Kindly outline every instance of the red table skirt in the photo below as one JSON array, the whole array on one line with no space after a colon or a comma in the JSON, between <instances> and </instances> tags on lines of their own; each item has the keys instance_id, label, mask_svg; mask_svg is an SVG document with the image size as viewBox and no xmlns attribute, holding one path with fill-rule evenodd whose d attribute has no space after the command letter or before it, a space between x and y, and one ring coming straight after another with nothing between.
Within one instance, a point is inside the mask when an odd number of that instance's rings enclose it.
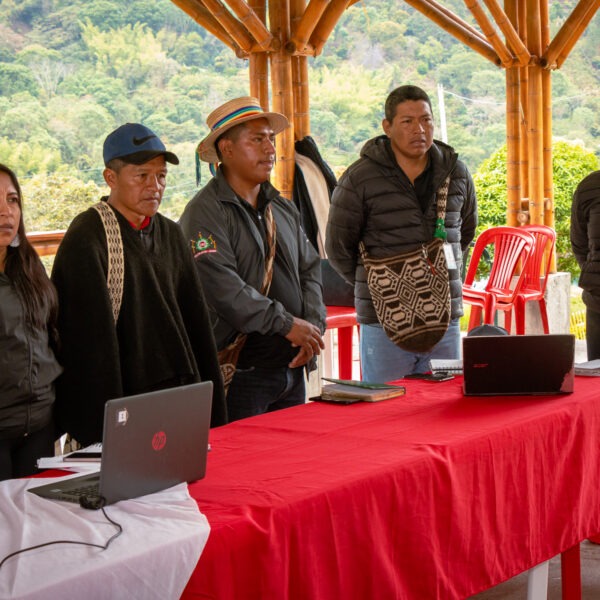
<instances>
[{"instance_id":1,"label":"red table skirt","mask_svg":"<svg viewBox=\"0 0 600 600\"><path fill-rule=\"evenodd\" d=\"M598 491L600 484L600 381L578 376L574 395L541 397L465 398L461 391L461 378L441 383L406 381L406 396L377 403L342 406L315 403L240 421L212 431L207 477L189 487L212 527L208 543L182 597L218 600L343 600L464 598L507 579L567 549L600 530Z\"/></svg>"}]
</instances>

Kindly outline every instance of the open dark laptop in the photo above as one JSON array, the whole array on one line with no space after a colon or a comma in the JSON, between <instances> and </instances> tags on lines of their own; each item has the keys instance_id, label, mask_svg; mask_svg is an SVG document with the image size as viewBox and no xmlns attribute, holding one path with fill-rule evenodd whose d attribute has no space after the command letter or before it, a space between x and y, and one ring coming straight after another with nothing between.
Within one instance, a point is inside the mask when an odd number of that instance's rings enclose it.
<instances>
[{"instance_id":1,"label":"open dark laptop","mask_svg":"<svg viewBox=\"0 0 600 600\"><path fill-rule=\"evenodd\" d=\"M87 508L99 508L103 505L159 491L180 483L201 479L205 475L213 388L212 382L202 382L108 401L105 406L101 464L99 472L27 489L34 494L47 498L78 503Z\"/></svg>"},{"instance_id":2,"label":"open dark laptop","mask_svg":"<svg viewBox=\"0 0 600 600\"><path fill-rule=\"evenodd\" d=\"M575 339L572 334L548 334L544 335L516 335L463 337L463 355L464 395L516 395L569 393L573 391Z\"/></svg>"}]
</instances>

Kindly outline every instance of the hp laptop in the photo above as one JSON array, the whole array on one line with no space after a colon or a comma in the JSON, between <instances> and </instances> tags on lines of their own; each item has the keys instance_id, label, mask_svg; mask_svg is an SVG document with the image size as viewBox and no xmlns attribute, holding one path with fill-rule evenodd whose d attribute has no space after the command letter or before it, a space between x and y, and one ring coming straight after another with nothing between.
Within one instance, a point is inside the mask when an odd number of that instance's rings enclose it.
<instances>
[{"instance_id":1,"label":"hp laptop","mask_svg":"<svg viewBox=\"0 0 600 600\"><path fill-rule=\"evenodd\" d=\"M464 395L505 395L558 394L573 392L575 340L572 334L547 334L545 335L516 335L463 337L463 355Z\"/></svg>"},{"instance_id":2,"label":"hp laptop","mask_svg":"<svg viewBox=\"0 0 600 600\"><path fill-rule=\"evenodd\" d=\"M133 498L162 490L182 482L188 482L204 478L206 467L213 387L212 381L167 389L108 401L105 406L102 451L100 471L66 480L27 489L33 493L46 498L79 503L86 508L96 508L122 500Z\"/></svg>"}]
</instances>

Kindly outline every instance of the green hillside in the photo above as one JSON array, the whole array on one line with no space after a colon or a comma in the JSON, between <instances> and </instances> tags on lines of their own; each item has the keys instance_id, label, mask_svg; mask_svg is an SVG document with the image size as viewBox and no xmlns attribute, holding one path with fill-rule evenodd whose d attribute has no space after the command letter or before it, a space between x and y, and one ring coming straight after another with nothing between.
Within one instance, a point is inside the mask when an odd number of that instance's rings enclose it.
<instances>
[{"instance_id":1,"label":"green hillside","mask_svg":"<svg viewBox=\"0 0 600 600\"><path fill-rule=\"evenodd\" d=\"M44 206L31 206L28 215L29 229L63 229L83 204L96 198L102 179L101 143L108 132L125 121L141 121L156 131L183 161L171 171L164 210L175 217L195 190L194 148L206 132L205 116L224 99L248 93L247 65L168 0L2 0L0 7L0 160L12 166L23 180L31 198L44 198ZM395 0L364 0L347 10L320 56L310 60L311 128L324 156L338 173L355 159L364 140L380 132L383 101L390 90L402 83L416 83L430 92L437 112L437 88L443 86L449 140L473 172L504 143L504 72L451 37L406 4ZM596 16L562 69L553 75L554 136L581 144L600 155L600 17ZM576 4L575 0L551 1L551 21L555 31ZM448 0L444 4L468 19L463 0ZM210 176L203 166L203 182Z\"/></svg>"}]
</instances>

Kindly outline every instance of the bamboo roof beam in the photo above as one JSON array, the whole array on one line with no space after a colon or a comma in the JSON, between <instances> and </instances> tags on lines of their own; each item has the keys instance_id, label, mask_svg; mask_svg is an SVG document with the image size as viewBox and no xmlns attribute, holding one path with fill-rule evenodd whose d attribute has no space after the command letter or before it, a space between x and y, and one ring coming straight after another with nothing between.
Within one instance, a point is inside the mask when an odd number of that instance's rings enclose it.
<instances>
[{"instance_id":1,"label":"bamboo roof beam","mask_svg":"<svg viewBox=\"0 0 600 600\"><path fill-rule=\"evenodd\" d=\"M290 55L297 56L316 56L316 51L313 45L309 43L306 44L302 47L298 47L291 41L286 44L286 50Z\"/></svg>"},{"instance_id":2,"label":"bamboo roof beam","mask_svg":"<svg viewBox=\"0 0 600 600\"><path fill-rule=\"evenodd\" d=\"M600 6L600 0L579 0L579 2L555 36L542 58L544 68L553 69L559 68L567 57L570 51L585 30L590 21ZM562 61L558 61L562 55Z\"/></svg>"},{"instance_id":3,"label":"bamboo roof beam","mask_svg":"<svg viewBox=\"0 0 600 600\"><path fill-rule=\"evenodd\" d=\"M249 53L256 42L256 41L250 34L222 3L220 0L201 0L202 2L218 22L227 32L243 52Z\"/></svg>"},{"instance_id":4,"label":"bamboo roof beam","mask_svg":"<svg viewBox=\"0 0 600 600\"><path fill-rule=\"evenodd\" d=\"M527 65L531 58L529 51L511 22L508 16L498 3L498 0L483 0L499 28L505 36L508 46L512 51L519 65L523 66Z\"/></svg>"},{"instance_id":5,"label":"bamboo roof beam","mask_svg":"<svg viewBox=\"0 0 600 600\"><path fill-rule=\"evenodd\" d=\"M249 87L251 96L257 98L265 111L269 112L269 71L268 56L266 52L251 52L249 58ZM264 24L266 23L266 0L248 0L249 5L260 21Z\"/></svg>"},{"instance_id":6,"label":"bamboo roof beam","mask_svg":"<svg viewBox=\"0 0 600 600\"><path fill-rule=\"evenodd\" d=\"M558 57L556 63L558 68L562 67L563 64L568 57L571 51L582 34L593 16L598 9L598 5L594 8L590 6L584 18L584 23L582 24L582 28L577 34L570 37L566 44L563 48Z\"/></svg>"},{"instance_id":7,"label":"bamboo roof beam","mask_svg":"<svg viewBox=\"0 0 600 600\"><path fill-rule=\"evenodd\" d=\"M310 39L310 43L314 48L314 56L318 56L321 52L323 47L342 14L349 4L349 0L332 0L326 7L318 22L311 33Z\"/></svg>"},{"instance_id":8,"label":"bamboo roof beam","mask_svg":"<svg viewBox=\"0 0 600 600\"><path fill-rule=\"evenodd\" d=\"M477 0L464 0L467 7L471 12L481 28L482 32L493 47L500 59L503 66L507 67L512 65L514 60L512 55L502 40L499 38L493 25L479 4Z\"/></svg>"},{"instance_id":9,"label":"bamboo roof beam","mask_svg":"<svg viewBox=\"0 0 600 600\"><path fill-rule=\"evenodd\" d=\"M240 48L234 41L224 28L220 25L205 6L201 2L194 0L173 0L171 1L187 14L197 23L231 49L233 50L237 57L243 53Z\"/></svg>"},{"instance_id":10,"label":"bamboo roof beam","mask_svg":"<svg viewBox=\"0 0 600 600\"><path fill-rule=\"evenodd\" d=\"M428 5L432 6L443 14L450 20L459 24L468 31L483 42L487 41L485 37L474 27L470 24L459 17L454 13L436 0L422 0Z\"/></svg>"},{"instance_id":11,"label":"bamboo roof beam","mask_svg":"<svg viewBox=\"0 0 600 600\"><path fill-rule=\"evenodd\" d=\"M264 24L257 15L252 8L248 6L244 0L226 0L228 5L237 16L242 24L250 33L256 41L252 51L256 51L254 47L264 51L268 49L272 41L273 37Z\"/></svg>"},{"instance_id":12,"label":"bamboo roof beam","mask_svg":"<svg viewBox=\"0 0 600 600\"><path fill-rule=\"evenodd\" d=\"M459 40L499 67L502 62L492 46L479 35L474 35L471 28L465 27L458 18L452 19L443 11L437 6L433 4L428 0L404 0L410 5L439 26Z\"/></svg>"},{"instance_id":13,"label":"bamboo roof beam","mask_svg":"<svg viewBox=\"0 0 600 600\"><path fill-rule=\"evenodd\" d=\"M288 47L288 52L295 53L299 50L306 47L311 35L329 4L331 0L310 0L310 1L299 21L292 23L292 29L291 38Z\"/></svg>"}]
</instances>

